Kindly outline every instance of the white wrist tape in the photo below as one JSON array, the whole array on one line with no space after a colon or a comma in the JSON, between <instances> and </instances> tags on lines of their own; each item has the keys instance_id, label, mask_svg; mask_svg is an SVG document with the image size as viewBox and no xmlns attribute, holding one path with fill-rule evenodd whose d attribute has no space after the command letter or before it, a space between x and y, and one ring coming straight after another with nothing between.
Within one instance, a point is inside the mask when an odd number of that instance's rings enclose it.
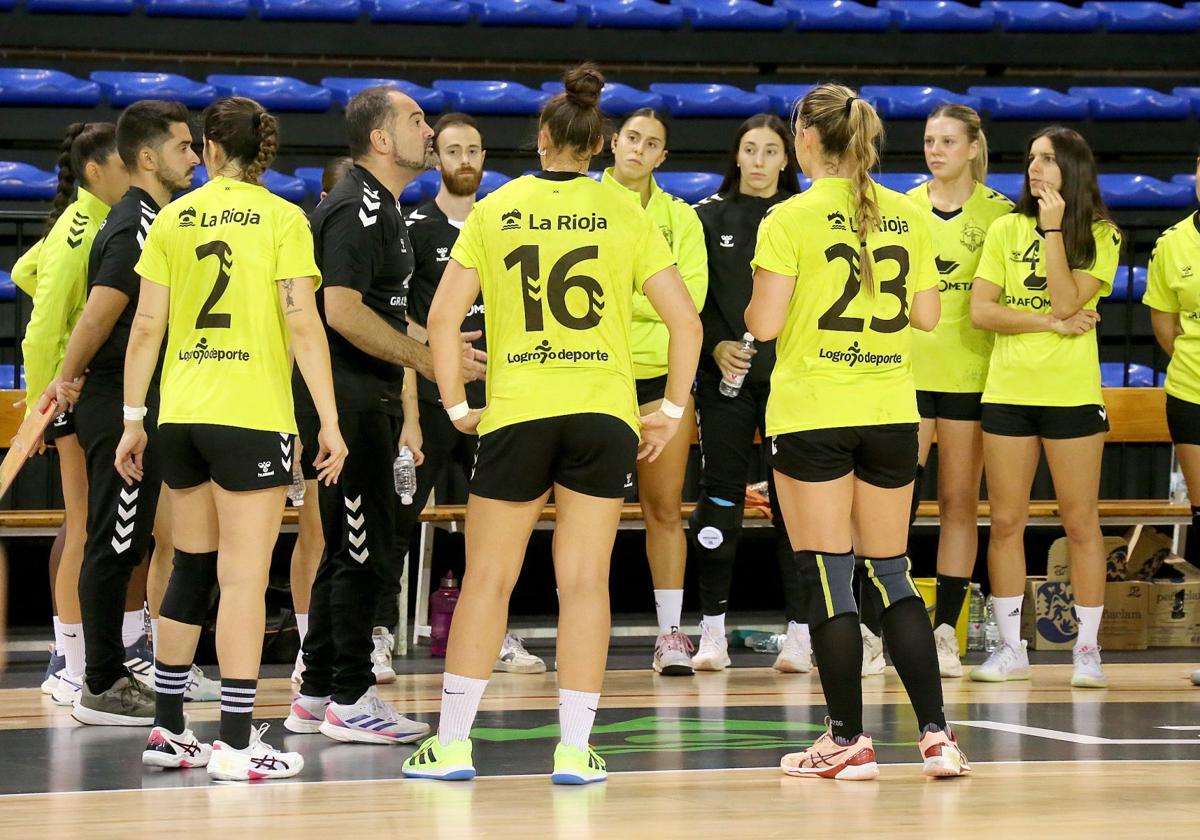
<instances>
[{"instance_id":1,"label":"white wrist tape","mask_svg":"<svg viewBox=\"0 0 1200 840\"><path fill-rule=\"evenodd\" d=\"M123 405L123 416L125 421L138 421L142 420L146 417L148 410L146 406L134 407Z\"/></svg>"},{"instance_id":2,"label":"white wrist tape","mask_svg":"<svg viewBox=\"0 0 1200 840\"><path fill-rule=\"evenodd\" d=\"M447 408L446 412L451 422L457 421L467 416L471 410L467 401L463 401L456 405Z\"/></svg>"},{"instance_id":3,"label":"white wrist tape","mask_svg":"<svg viewBox=\"0 0 1200 840\"><path fill-rule=\"evenodd\" d=\"M659 409L666 417L673 419L681 419L684 413L684 407L675 404L664 398Z\"/></svg>"}]
</instances>

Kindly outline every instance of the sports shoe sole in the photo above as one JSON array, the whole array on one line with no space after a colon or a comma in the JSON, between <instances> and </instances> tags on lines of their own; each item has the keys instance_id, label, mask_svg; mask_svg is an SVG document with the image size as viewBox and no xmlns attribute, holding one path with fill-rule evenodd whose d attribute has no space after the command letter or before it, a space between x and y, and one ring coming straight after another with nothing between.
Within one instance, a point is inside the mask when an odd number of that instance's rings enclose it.
<instances>
[{"instance_id":1,"label":"sports shoe sole","mask_svg":"<svg viewBox=\"0 0 1200 840\"><path fill-rule=\"evenodd\" d=\"M714 661L708 660L697 661L696 659L692 659L692 666L695 671L702 671L717 672L722 671L731 666L731 661L727 654L723 659Z\"/></svg>"},{"instance_id":2,"label":"sports shoe sole","mask_svg":"<svg viewBox=\"0 0 1200 840\"><path fill-rule=\"evenodd\" d=\"M879 776L879 768L877 762L869 762L859 765L845 765L839 768L830 768L806 770L781 766L782 770L788 775L797 778L829 779L844 781L871 781Z\"/></svg>"},{"instance_id":3,"label":"sports shoe sole","mask_svg":"<svg viewBox=\"0 0 1200 840\"><path fill-rule=\"evenodd\" d=\"M989 683L1000 683L1010 681L1021 681L1030 679L1030 675L1028 672L1005 675L995 675L988 673L979 674L977 671L972 671L969 678L973 681Z\"/></svg>"},{"instance_id":4,"label":"sports shoe sole","mask_svg":"<svg viewBox=\"0 0 1200 840\"><path fill-rule=\"evenodd\" d=\"M51 677L42 682L40 689L42 694L51 696L58 685L58 677Z\"/></svg>"},{"instance_id":5,"label":"sports shoe sole","mask_svg":"<svg viewBox=\"0 0 1200 840\"><path fill-rule=\"evenodd\" d=\"M71 715L80 724L102 726L122 726L137 727L152 726L154 722L154 713L142 717L106 712L87 707L77 702L73 707Z\"/></svg>"},{"instance_id":6,"label":"sports shoe sole","mask_svg":"<svg viewBox=\"0 0 1200 840\"><path fill-rule=\"evenodd\" d=\"M802 674L809 673L812 669L811 661L806 667L799 665L788 659L778 658L773 665L773 669L781 673L787 673Z\"/></svg>"},{"instance_id":7,"label":"sports shoe sole","mask_svg":"<svg viewBox=\"0 0 1200 840\"><path fill-rule=\"evenodd\" d=\"M207 763L193 763L185 757L172 756L165 753L152 750L145 750L142 755L142 765L167 769L198 769L207 767Z\"/></svg>"},{"instance_id":8,"label":"sports shoe sole","mask_svg":"<svg viewBox=\"0 0 1200 840\"><path fill-rule=\"evenodd\" d=\"M297 734L317 734L321 732L321 726L324 722L320 719L306 720L289 713L283 724L284 728L288 731Z\"/></svg>"},{"instance_id":9,"label":"sports shoe sole","mask_svg":"<svg viewBox=\"0 0 1200 840\"><path fill-rule=\"evenodd\" d=\"M694 676L694 665L689 661L669 664L665 665L655 659L652 664L653 670L657 673L664 676Z\"/></svg>"},{"instance_id":10,"label":"sports shoe sole","mask_svg":"<svg viewBox=\"0 0 1200 840\"><path fill-rule=\"evenodd\" d=\"M536 674L545 673L547 669L544 662L535 664L519 665L497 661L493 669L494 672L500 672L522 674Z\"/></svg>"},{"instance_id":11,"label":"sports shoe sole","mask_svg":"<svg viewBox=\"0 0 1200 840\"><path fill-rule=\"evenodd\" d=\"M399 736L387 736L332 724L325 720L320 725L318 731L333 740L345 743L360 743L382 745L390 745L409 744L428 737L431 728L427 726L422 730Z\"/></svg>"},{"instance_id":12,"label":"sports shoe sole","mask_svg":"<svg viewBox=\"0 0 1200 840\"><path fill-rule=\"evenodd\" d=\"M879 665L872 665L868 667L864 667L861 672L861 677L877 676L885 674L886 664L881 660Z\"/></svg>"},{"instance_id":13,"label":"sports shoe sole","mask_svg":"<svg viewBox=\"0 0 1200 840\"><path fill-rule=\"evenodd\" d=\"M397 676L393 669L388 671L378 672L374 672L375 681L377 685L393 684L397 678Z\"/></svg>"},{"instance_id":14,"label":"sports shoe sole","mask_svg":"<svg viewBox=\"0 0 1200 840\"><path fill-rule=\"evenodd\" d=\"M403 775L408 778L447 781L464 781L473 779L476 775L474 767L458 767L443 772L411 770L407 768L402 768Z\"/></svg>"},{"instance_id":15,"label":"sports shoe sole","mask_svg":"<svg viewBox=\"0 0 1200 840\"><path fill-rule=\"evenodd\" d=\"M244 774L233 769L226 769L220 766L214 767L212 759L206 769L211 780L235 782L290 778L299 774L303 768L303 761L298 766L281 772L275 771L261 772L263 771L247 770Z\"/></svg>"},{"instance_id":16,"label":"sports shoe sole","mask_svg":"<svg viewBox=\"0 0 1200 840\"><path fill-rule=\"evenodd\" d=\"M1070 685L1075 688L1096 689L1104 689L1108 688L1107 680L1103 678L1099 679L1085 676L1073 676Z\"/></svg>"},{"instance_id":17,"label":"sports shoe sole","mask_svg":"<svg viewBox=\"0 0 1200 840\"><path fill-rule=\"evenodd\" d=\"M606 773L595 776L584 776L571 772L555 772L550 776L552 784L567 785L582 785L606 781L608 777Z\"/></svg>"},{"instance_id":18,"label":"sports shoe sole","mask_svg":"<svg viewBox=\"0 0 1200 840\"><path fill-rule=\"evenodd\" d=\"M957 662L956 666L952 666L948 663L939 663L939 673L942 678L961 678L963 675L961 664Z\"/></svg>"}]
</instances>

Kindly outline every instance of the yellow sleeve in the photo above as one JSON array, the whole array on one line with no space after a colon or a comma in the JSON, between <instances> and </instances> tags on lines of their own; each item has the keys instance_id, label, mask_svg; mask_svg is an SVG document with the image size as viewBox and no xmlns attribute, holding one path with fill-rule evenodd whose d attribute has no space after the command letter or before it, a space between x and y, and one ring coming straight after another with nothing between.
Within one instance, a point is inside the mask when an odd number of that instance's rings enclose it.
<instances>
[{"instance_id":1,"label":"yellow sleeve","mask_svg":"<svg viewBox=\"0 0 1200 840\"><path fill-rule=\"evenodd\" d=\"M938 286L940 277L935 261L932 236L927 225L922 224L918 218L913 226L916 238L916 247L909 270L914 282L914 292L921 292Z\"/></svg>"},{"instance_id":2,"label":"yellow sleeve","mask_svg":"<svg viewBox=\"0 0 1200 840\"><path fill-rule=\"evenodd\" d=\"M658 226L654 222L641 208L637 208L641 219L640 232L637 245L633 252L634 285L637 292L642 293L645 281L664 269L676 264L676 258Z\"/></svg>"},{"instance_id":3,"label":"yellow sleeve","mask_svg":"<svg viewBox=\"0 0 1200 840\"><path fill-rule=\"evenodd\" d=\"M1182 311L1177 293L1170 287L1168 272L1175 269L1168 255L1168 246L1161 236L1151 255L1147 273L1147 288L1143 298L1143 304L1160 312L1176 313Z\"/></svg>"},{"instance_id":4,"label":"yellow sleeve","mask_svg":"<svg viewBox=\"0 0 1200 840\"><path fill-rule=\"evenodd\" d=\"M160 285L171 286L171 275L167 253L170 235L174 228L175 222L164 221L168 214L161 211L152 224L144 244L143 249L135 270L140 277Z\"/></svg>"},{"instance_id":5,"label":"yellow sleeve","mask_svg":"<svg viewBox=\"0 0 1200 840\"><path fill-rule=\"evenodd\" d=\"M44 239L40 239L18 259L11 272L13 283L26 294L32 298L35 293L37 285L37 267L40 256L41 249Z\"/></svg>"},{"instance_id":6,"label":"yellow sleeve","mask_svg":"<svg viewBox=\"0 0 1200 840\"><path fill-rule=\"evenodd\" d=\"M293 205L287 205L283 210L277 246L275 276L276 281L296 278L315 277L319 288L321 274L315 262L315 251L311 230L301 210Z\"/></svg>"},{"instance_id":7,"label":"yellow sleeve","mask_svg":"<svg viewBox=\"0 0 1200 840\"><path fill-rule=\"evenodd\" d=\"M484 260L484 253L483 232L485 211L481 203L476 205L469 214L456 240L451 252L451 258L466 268L475 269L479 275L481 287L484 281L482 267Z\"/></svg>"},{"instance_id":8,"label":"yellow sleeve","mask_svg":"<svg viewBox=\"0 0 1200 840\"><path fill-rule=\"evenodd\" d=\"M1008 226L999 220L990 226L986 234L981 256L975 274L977 279L982 279L1003 289L1005 285L1005 276L1006 270L1004 257L1005 247L1005 239Z\"/></svg>"},{"instance_id":9,"label":"yellow sleeve","mask_svg":"<svg viewBox=\"0 0 1200 840\"><path fill-rule=\"evenodd\" d=\"M697 310L701 309L706 297L708 285L707 251L702 224L693 209L683 202L672 202L672 249L678 269ZM643 320L660 320L657 312L644 295L635 295L633 301L633 318Z\"/></svg>"},{"instance_id":10,"label":"yellow sleeve","mask_svg":"<svg viewBox=\"0 0 1200 840\"><path fill-rule=\"evenodd\" d=\"M799 273L799 256L797 244L789 234L789 226L782 221L784 212L769 212L759 225L755 252L751 264L752 269L761 269L784 276L795 278ZM797 229L801 229L799 225L791 225Z\"/></svg>"},{"instance_id":11,"label":"yellow sleeve","mask_svg":"<svg viewBox=\"0 0 1200 840\"><path fill-rule=\"evenodd\" d=\"M38 398L59 372L69 334L69 324L72 311L85 294L88 261L91 239L77 240L73 249L64 236L54 236L53 232L42 244L37 269L38 281L33 299L33 309L22 345L28 393ZM62 219L70 219L69 210Z\"/></svg>"},{"instance_id":12,"label":"yellow sleeve","mask_svg":"<svg viewBox=\"0 0 1200 840\"><path fill-rule=\"evenodd\" d=\"M1101 282L1098 298L1106 296L1111 292L1120 257L1122 241L1120 231L1109 222L1097 222L1092 228L1096 249L1095 258L1091 266L1080 269Z\"/></svg>"}]
</instances>

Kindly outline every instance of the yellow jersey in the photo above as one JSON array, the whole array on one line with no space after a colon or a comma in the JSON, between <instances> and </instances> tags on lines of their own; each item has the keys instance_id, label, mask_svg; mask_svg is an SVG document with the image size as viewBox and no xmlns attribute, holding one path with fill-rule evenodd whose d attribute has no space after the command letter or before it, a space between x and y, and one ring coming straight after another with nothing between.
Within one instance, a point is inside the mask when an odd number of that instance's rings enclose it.
<instances>
[{"instance_id":1,"label":"yellow jersey","mask_svg":"<svg viewBox=\"0 0 1200 840\"><path fill-rule=\"evenodd\" d=\"M1157 240L1149 263L1147 288L1143 298L1143 304L1158 311L1178 314L1182 333L1175 338L1174 350L1168 367L1165 389L1171 396L1193 403L1200 403L1200 211L1168 228Z\"/></svg>"},{"instance_id":2,"label":"yellow jersey","mask_svg":"<svg viewBox=\"0 0 1200 840\"><path fill-rule=\"evenodd\" d=\"M169 328L162 377L159 423L200 423L296 434L291 385L289 342L277 285L283 279L321 276L314 260L313 240L302 210L259 186L219 176L164 208L154 220L135 271L144 279L170 288Z\"/></svg>"},{"instance_id":3,"label":"yellow jersey","mask_svg":"<svg viewBox=\"0 0 1200 840\"><path fill-rule=\"evenodd\" d=\"M860 277L860 244L853 212L853 190L848 178L819 178L808 190L772 208L760 226L752 266L797 279L778 344L766 414L767 435L829 428L919 422L911 366L912 338L908 315L915 293L936 287L938 279L928 227L917 207L907 197L876 184L876 194L882 213L882 226L868 237L875 294L863 290Z\"/></svg>"},{"instance_id":4,"label":"yellow jersey","mask_svg":"<svg viewBox=\"0 0 1200 840\"><path fill-rule=\"evenodd\" d=\"M1095 330L1083 335L1064 336L1049 330L1035 333L996 334L983 397L985 403L1064 407L1102 404L1098 346ZM1049 314L1051 306L1046 277L1044 239L1034 218L1014 212L996 221L988 231L976 278L1002 288L1001 304L1025 312ZM1099 291L1082 308L1095 311L1098 300L1111 292L1120 254L1121 238L1118 228L1106 221L1096 221L1091 228L1097 251L1092 265L1080 269L1100 281Z\"/></svg>"},{"instance_id":5,"label":"yellow jersey","mask_svg":"<svg viewBox=\"0 0 1200 840\"><path fill-rule=\"evenodd\" d=\"M37 268L44 239L39 239L19 258L12 268L11 277L15 285L28 296L32 298L36 292L37 280Z\"/></svg>"},{"instance_id":6,"label":"yellow jersey","mask_svg":"<svg viewBox=\"0 0 1200 840\"><path fill-rule=\"evenodd\" d=\"M469 215L450 255L454 260L478 273L485 305L485 327L488 338L487 401L479 428L481 435L515 423L576 413L600 413L618 417L639 433L636 393L631 353L631 300L649 278L676 262L658 227L641 207L611 189L576 173L545 172L513 180L477 204Z\"/></svg>"},{"instance_id":7,"label":"yellow jersey","mask_svg":"<svg viewBox=\"0 0 1200 840\"><path fill-rule=\"evenodd\" d=\"M917 390L958 393L981 393L984 388L993 340L992 332L974 328L970 318L971 291L987 231L995 220L1011 212L1013 204L1009 199L980 183L976 183L974 193L957 212L947 217L934 208L929 195L929 181L906 193L922 211L931 233L939 277L941 315L937 327L929 332L915 331L913 335L913 375Z\"/></svg>"}]
</instances>

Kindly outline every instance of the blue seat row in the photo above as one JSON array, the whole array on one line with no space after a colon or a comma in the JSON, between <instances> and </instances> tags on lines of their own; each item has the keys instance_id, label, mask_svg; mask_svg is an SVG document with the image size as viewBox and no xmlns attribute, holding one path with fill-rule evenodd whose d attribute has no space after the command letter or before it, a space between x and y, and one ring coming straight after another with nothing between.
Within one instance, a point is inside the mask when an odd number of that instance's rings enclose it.
<instances>
[{"instance_id":1,"label":"blue seat row","mask_svg":"<svg viewBox=\"0 0 1200 840\"><path fill-rule=\"evenodd\" d=\"M19 367L12 364L0 364L0 388L19 390L26 388L25 373L23 365ZM4 273L0 271L0 276Z\"/></svg>"},{"instance_id":2,"label":"blue seat row","mask_svg":"<svg viewBox=\"0 0 1200 840\"><path fill-rule=\"evenodd\" d=\"M850 0L775 0L770 4L753 0L670 0L669 4L652 0L23 0L31 12L130 15L140 5L148 16L193 17L242 19L254 12L262 19L348 21L366 15L374 22L462 25L474 19L484 26L570 27L581 21L592 27L679 29L686 24L695 30L846 31L883 32L894 27L901 32L988 32L998 27L1007 32L1192 32L1200 30L1200 11L1192 2L1181 8L1161 2L1084 2L1080 8L1057 2L1033 2L1029 0L987 0L977 7L948 0L880 0L874 7ZM0 10L14 7L16 0L0 0Z\"/></svg>"},{"instance_id":3,"label":"blue seat row","mask_svg":"<svg viewBox=\"0 0 1200 840\"><path fill-rule=\"evenodd\" d=\"M1104 362L1100 363L1102 387L1157 387L1162 385L1165 380L1165 372L1156 372L1152 366L1134 363L1123 364L1119 362Z\"/></svg>"},{"instance_id":4,"label":"blue seat row","mask_svg":"<svg viewBox=\"0 0 1200 840\"><path fill-rule=\"evenodd\" d=\"M1147 287L1147 269L1143 266L1122 266L1118 268L1110 298L1112 300L1121 301L1130 300L1136 302L1141 302Z\"/></svg>"},{"instance_id":5,"label":"blue seat row","mask_svg":"<svg viewBox=\"0 0 1200 840\"><path fill-rule=\"evenodd\" d=\"M16 296L17 288L11 276L10 272L4 270L0 270L0 301L10 301L14 300ZM4 381L2 376L0 376L0 386Z\"/></svg>"}]
</instances>

